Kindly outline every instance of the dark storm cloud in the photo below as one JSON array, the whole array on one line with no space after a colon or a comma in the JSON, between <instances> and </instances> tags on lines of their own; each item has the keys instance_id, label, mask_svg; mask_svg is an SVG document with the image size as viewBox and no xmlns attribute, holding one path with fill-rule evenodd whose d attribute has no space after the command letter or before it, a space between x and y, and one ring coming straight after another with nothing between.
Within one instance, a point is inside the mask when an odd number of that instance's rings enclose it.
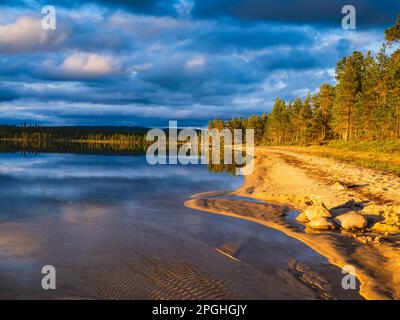
<instances>
[{"instance_id":1,"label":"dark storm cloud","mask_svg":"<svg viewBox=\"0 0 400 320\"><path fill-rule=\"evenodd\" d=\"M198 51L211 52L238 52L246 50L255 50L287 44L289 43L294 46L303 45L312 45L314 40L304 30L294 29L283 30L275 25L260 25L252 27L246 27L229 24L220 23L219 26L214 25L208 30L199 30L197 34L192 34L192 40L186 46L182 46L183 49L194 49Z\"/></svg>"},{"instance_id":2,"label":"dark storm cloud","mask_svg":"<svg viewBox=\"0 0 400 320\"><path fill-rule=\"evenodd\" d=\"M174 7L178 1L174 0L96 0L86 0L84 1L77 1L78 5L84 2L101 4L115 8L117 6L131 10L134 12L144 13L156 15L160 14L163 15L175 15L176 11ZM70 3L70 1L64 1L62 2Z\"/></svg>"},{"instance_id":3,"label":"dark storm cloud","mask_svg":"<svg viewBox=\"0 0 400 320\"><path fill-rule=\"evenodd\" d=\"M57 7L70 8L74 9L79 8L83 5L96 5L112 9L125 9L137 13L144 13L154 15L176 15L177 11L175 6L179 3L179 0L38 0L34 1L20 0L0 0L0 5L18 7L37 7L47 5L52 5Z\"/></svg>"},{"instance_id":4,"label":"dark storm cloud","mask_svg":"<svg viewBox=\"0 0 400 320\"><path fill-rule=\"evenodd\" d=\"M321 1L309 0L221 0L217 1L213 0L202 0L195 3L193 11L193 16L200 18L205 18L210 19L222 17L231 17L244 20L255 21L277 21L291 23L312 23L332 25L333 24L339 25L343 16L341 12L342 7L349 4L356 8L358 23L363 26L373 27L390 24L394 22L396 18L396 14L400 13L400 1L394 0L354 0L350 1L346 0L323 0Z\"/></svg>"},{"instance_id":5,"label":"dark storm cloud","mask_svg":"<svg viewBox=\"0 0 400 320\"><path fill-rule=\"evenodd\" d=\"M0 88L0 102L11 101L17 99L19 95L16 93L6 89Z\"/></svg>"},{"instance_id":6,"label":"dark storm cloud","mask_svg":"<svg viewBox=\"0 0 400 320\"><path fill-rule=\"evenodd\" d=\"M24 0L0 0L0 6L24 6L26 5L26 1Z\"/></svg>"},{"instance_id":7,"label":"dark storm cloud","mask_svg":"<svg viewBox=\"0 0 400 320\"><path fill-rule=\"evenodd\" d=\"M298 69L302 70L311 69L321 66L322 64L323 57L312 53L305 50L289 50L282 52L278 55L274 54L266 54L261 56L257 58L257 62L261 67L267 71L270 71L282 69L288 70L289 69Z\"/></svg>"}]
</instances>

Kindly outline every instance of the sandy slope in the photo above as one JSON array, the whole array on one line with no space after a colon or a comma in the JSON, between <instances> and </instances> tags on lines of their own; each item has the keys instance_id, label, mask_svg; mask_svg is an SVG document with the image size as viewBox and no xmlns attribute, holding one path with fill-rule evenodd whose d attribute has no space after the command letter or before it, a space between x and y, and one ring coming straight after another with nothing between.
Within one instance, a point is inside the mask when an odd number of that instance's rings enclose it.
<instances>
[{"instance_id":1,"label":"sandy slope","mask_svg":"<svg viewBox=\"0 0 400 320\"><path fill-rule=\"evenodd\" d=\"M334 160L300 153L292 148L256 148L255 172L246 178L242 187L233 193L237 195L261 199L269 202L288 206L300 210L306 207L308 201L317 198L321 199L335 214L353 210L362 210L363 214L368 214L368 208L375 208L381 205L393 204L398 205L400 201L400 178L373 170L360 168L350 164L344 164ZM313 233L305 232L304 228L296 227L284 216L271 214L269 209L265 212L248 209L243 205L243 201L227 201L223 199L213 199L206 196L200 197L187 201L187 206L201 210L228 215L256 222L279 230L305 243L319 253L327 257L331 263L340 267L351 265L356 268L357 276L361 283L360 293L366 298L373 299L400 298L400 278L397 273L400 268L400 237L396 234L384 234L381 243L363 244L365 238L377 236L376 232L369 231L357 234L335 232ZM331 186L338 181L343 182L349 188L337 189ZM349 203L350 200L355 200L355 203Z\"/></svg>"},{"instance_id":2,"label":"sandy slope","mask_svg":"<svg viewBox=\"0 0 400 320\"><path fill-rule=\"evenodd\" d=\"M376 204L400 204L400 178L390 174L386 174L376 170L362 168L351 164L344 163L331 159L304 154L302 148L295 148L291 147L285 148L258 148L256 152L258 157L269 161L257 161L258 168L255 174L261 175L263 183L256 186L256 191L270 194L316 196L321 197L326 204L332 207L340 205L349 200L353 199L357 201L372 202ZM339 181L354 187L346 190L337 190L330 187L335 183Z\"/></svg>"}]
</instances>

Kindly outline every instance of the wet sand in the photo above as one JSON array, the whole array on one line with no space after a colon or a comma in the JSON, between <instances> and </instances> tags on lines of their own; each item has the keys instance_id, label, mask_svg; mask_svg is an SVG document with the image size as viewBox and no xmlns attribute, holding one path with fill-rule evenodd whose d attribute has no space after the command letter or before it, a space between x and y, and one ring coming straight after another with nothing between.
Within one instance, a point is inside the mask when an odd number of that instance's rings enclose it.
<instances>
[{"instance_id":1,"label":"wet sand","mask_svg":"<svg viewBox=\"0 0 400 320\"><path fill-rule=\"evenodd\" d=\"M205 214L200 224L191 226L192 232L175 230L172 225L154 223L155 215L144 219L136 216L115 217L115 212L102 211L102 216L96 216L98 208L88 206L75 212L68 212L68 223L58 217L45 217L31 221L6 222L0 225L0 242L2 249L0 267L0 298L5 299L311 299L360 298L356 291L342 291L340 287L341 275L339 270L329 265L327 261L301 243L276 231L245 222L238 223L236 219ZM53 264L57 271L57 291L45 291L40 288L42 265ZM200 227L201 232L193 230ZM193 211L194 216L200 214Z\"/></svg>"},{"instance_id":2,"label":"wet sand","mask_svg":"<svg viewBox=\"0 0 400 320\"><path fill-rule=\"evenodd\" d=\"M287 214L290 209L303 210L310 199L320 199L331 208L343 206L337 209L342 212L354 210L354 206L346 207L348 200L365 203L365 208L376 205L375 199L387 199L380 194L384 190L388 191L386 196L398 193L400 184L398 178L371 170L363 169L347 164L343 164L333 160L299 154L291 150L287 151L283 148L256 148L255 173L246 177L244 185L231 194L267 201L270 204L256 204L238 200L215 198L210 193L198 195L185 203L188 207L247 220L278 230L291 237L297 239L328 259L331 264L340 267L351 265L356 268L356 274L361 283L360 294L367 299L400 299L400 279L397 272L400 268L399 234L385 235L383 243L369 245L360 243L360 239L364 239L367 234L376 234L376 230L369 230L364 234L358 234L334 232L327 232L311 233L296 222L290 219L291 216ZM331 186L339 177L354 185L362 185L362 181L368 181L368 192L364 189L335 190ZM390 202L396 204L397 198L392 198Z\"/></svg>"}]
</instances>

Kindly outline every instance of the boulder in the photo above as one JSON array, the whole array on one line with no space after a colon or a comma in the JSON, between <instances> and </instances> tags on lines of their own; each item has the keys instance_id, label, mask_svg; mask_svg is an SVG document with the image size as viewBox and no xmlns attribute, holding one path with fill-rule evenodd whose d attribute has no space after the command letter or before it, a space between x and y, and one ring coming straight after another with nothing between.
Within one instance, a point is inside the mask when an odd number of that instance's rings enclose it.
<instances>
[{"instance_id":1,"label":"boulder","mask_svg":"<svg viewBox=\"0 0 400 320\"><path fill-rule=\"evenodd\" d=\"M307 222L310 220L306 217L308 216L304 213L306 212L304 212L300 213L295 219L298 221L303 222Z\"/></svg>"},{"instance_id":2,"label":"boulder","mask_svg":"<svg viewBox=\"0 0 400 320\"><path fill-rule=\"evenodd\" d=\"M319 217L310 221L307 225L309 228L317 230L332 230L337 228L337 226L334 221L330 218L323 217Z\"/></svg>"},{"instance_id":3,"label":"boulder","mask_svg":"<svg viewBox=\"0 0 400 320\"><path fill-rule=\"evenodd\" d=\"M382 233L386 235L396 234L400 233L400 227L396 226L388 225L386 223L382 222L377 222L379 223L375 223L372 227L371 230L375 232Z\"/></svg>"},{"instance_id":4,"label":"boulder","mask_svg":"<svg viewBox=\"0 0 400 320\"><path fill-rule=\"evenodd\" d=\"M332 185L331 186L332 189L341 190L343 190L347 188L345 184L340 181L337 182Z\"/></svg>"},{"instance_id":5,"label":"boulder","mask_svg":"<svg viewBox=\"0 0 400 320\"><path fill-rule=\"evenodd\" d=\"M335 218L335 222L344 229L346 230L357 229L363 229L367 227L368 223L368 221L366 217L358 213L354 212L348 212L350 213L343 214Z\"/></svg>"},{"instance_id":6,"label":"boulder","mask_svg":"<svg viewBox=\"0 0 400 320\"><path fill-rule=\"evenodd\" d=\"M304 213L307 217L309 221L313 220L317 218L323 217L328 218L332 217L331 213L329 211L326 207L322 202L316 202L318 203L314 203L305 210Z\"/></svg>"}]
</instances>

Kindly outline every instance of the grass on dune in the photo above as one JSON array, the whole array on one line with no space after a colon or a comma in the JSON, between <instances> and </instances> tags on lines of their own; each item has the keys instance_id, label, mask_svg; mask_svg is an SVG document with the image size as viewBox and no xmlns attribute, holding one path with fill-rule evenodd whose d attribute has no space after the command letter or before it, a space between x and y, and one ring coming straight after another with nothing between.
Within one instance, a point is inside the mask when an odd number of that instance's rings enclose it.
<instances>
[{"instance_id":1,"label":"grass on dune","mask_svg":"<svg viewBox=\"0 0 400 320\"><path fill-rule=\"evenodd\" d=\"M372 157L365 157L352 154L341 153L321 152L315 152L316 155L318 155L329 158L334 158L334 159L350 163L354 163L359 165L365 168L370 168L375 169L381 171L393 173L400 177L400 160L398 161L387 159L388 160L382 159L376 159Z\"/></svg>"},{"instance_id":2,"label":"grass on dune","mask_svg":"<svg viewBox=\"0 0 400 320\"><path fill-rule=\"evenodd\" d=\"M326 146L338 149L342 149L352 151L360 151L382 153L400 153L400 139L396 140L371 141L354 141L346 142L342 140L331 140Z\"/></svg>"},{"instance_id":3,"label":"grass on dune","mask_svg":"<svg viewBox=\"0 0 400 320\"><path fill-rule=\"evenodd\" d=\"M308 147L286 147L300 152L313 154L319 156L336 159L344 162L357 164L363 167L375 169L381 171L390 172L400 176L400 138L399 140L383 141L355 141L347 142L340 140L333 140L322 146L313 145Z\"/></svg>"}]
</instances>

